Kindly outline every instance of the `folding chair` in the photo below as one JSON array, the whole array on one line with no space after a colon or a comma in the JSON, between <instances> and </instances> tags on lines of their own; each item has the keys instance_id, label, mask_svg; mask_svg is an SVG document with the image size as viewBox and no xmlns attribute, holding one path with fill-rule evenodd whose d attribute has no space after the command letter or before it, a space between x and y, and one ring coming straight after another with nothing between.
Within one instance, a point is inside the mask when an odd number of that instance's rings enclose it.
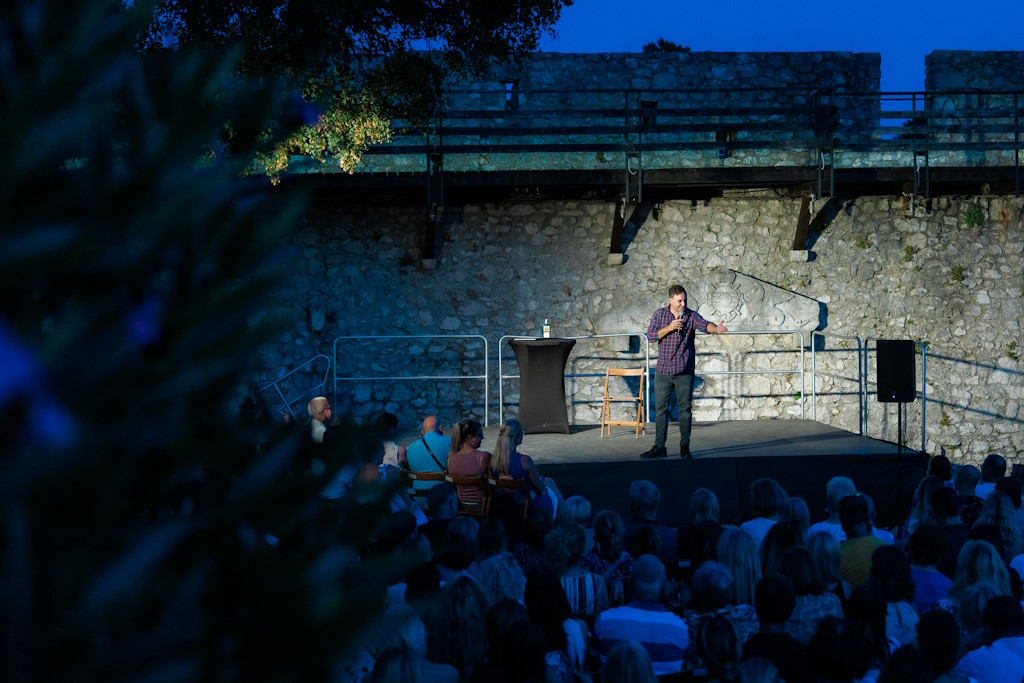
<instances>
[{"instance_id":1,"label":"folding chair","mask_svg":"<svg viewBox=\"0 0 1024 683\"><path fill-rule=\"evenodd\" d=\"M458 501L458 515L468 515L480 518L485 518L489 511L490 490L485 476L481 475L475 476L458 476L445 473L444 480L456 486ZM465 493L475 488L480 490L481 498L479 502L468 502L464 500Z\"/></svg>"},{"instance_id":2,"label":"folding chair","mask_svg":"<svg viewBox=\"0 0 1024 683\"><path fill-rule=\"evenodd\" d=\"M645 394L646 370L642 368L607 368L605 382L601 423L601 438L604 438L606 426L610 437L611 433L611 426L635 426L637 439L642 431L646 435ZM625 378L635 377L639 379L639 385L636 395L610 395L610 380L613 376ZM612 403L631 403L636 404L636 418L632 420L612 420L610 413Z\"/></svg>"}]
</instances>

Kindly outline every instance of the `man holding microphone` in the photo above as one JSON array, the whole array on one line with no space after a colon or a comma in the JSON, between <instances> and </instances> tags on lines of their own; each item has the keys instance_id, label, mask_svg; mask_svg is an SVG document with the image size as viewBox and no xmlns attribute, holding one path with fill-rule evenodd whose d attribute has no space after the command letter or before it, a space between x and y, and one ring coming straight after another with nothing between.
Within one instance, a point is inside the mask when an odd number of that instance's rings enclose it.
<instances>
[{"instance_id":1,"label":"man holding microphone","mask_svg":"<svg viewBox=\"0 0 1024 683\"><path fill-rule=\"evenodd\" d=\"M654 381L656 416L656 441L652 448L641 455L642 459L667 457L665 444L667 439L669 398L674 390L679 409L680 455L684 460L691 457L689 446L692 416L691 403L695 362L695 330L719 335L728 331L723 324L710 323L696 312L686 307L686 290L680 285L673 285L669 290L669 305L655 310L647 332L648 341L658 343L658 356Z\"/></svg>"}]
</instances>

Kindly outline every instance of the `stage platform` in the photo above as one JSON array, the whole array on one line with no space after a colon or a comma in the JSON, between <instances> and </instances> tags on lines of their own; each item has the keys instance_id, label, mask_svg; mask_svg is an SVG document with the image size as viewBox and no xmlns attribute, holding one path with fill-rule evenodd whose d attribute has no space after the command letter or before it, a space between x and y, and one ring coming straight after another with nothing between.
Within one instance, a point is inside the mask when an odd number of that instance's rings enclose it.
<instances>
[{"instance_id":1,"label":"stage platform","mask_svg":"<svg viewBox=\"0 0 1024 683\"><path fill-rule=\"evenodd\" d=\"M914 488L926 472L928 455L905 448L900 456L896 444L866 437L813 421L794 419L694 423L691 438L692 461L678 458L678 424L671 422L668 433L668 458L642 461L639 456L654 444L654 423L647 424L647 434L637 439L628 427L616 427L602 440L600 425L572 425L570 434L527 434L520 449L533 457L542 475L553 478L566 497L578 494L590 499L594 513L608 507L629 518L628 492L631 481L645 479L654 482L662 492L660 519L672 525L688 522L688 498L697 487L713 489L719 499L723 521L736 522L751 518L748 496L750 483L763 476L775 479L793 496L803 497L810 509L812 522L824 519L824 492L827 481L838 474L851 477L859 489L876 500L878 526L893 527L907 517ZM497 422L485 429L484 450L492 450L498 434Z\"/></svg>"}]
</instances>

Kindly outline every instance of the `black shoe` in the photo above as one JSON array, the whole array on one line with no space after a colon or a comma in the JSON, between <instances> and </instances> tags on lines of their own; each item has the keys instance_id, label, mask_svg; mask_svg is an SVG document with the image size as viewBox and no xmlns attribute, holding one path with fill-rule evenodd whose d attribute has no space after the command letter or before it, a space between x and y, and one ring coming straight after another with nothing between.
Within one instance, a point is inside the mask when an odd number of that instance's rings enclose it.
<instances>
[{"instance_id":1,"label":"black shoe","mask_svg":"<svg viewBox=\"0 0 1024 683\"><path fill-rule=\"evenodd\" d=\"M683 459L690 459L692 458L689 446L687 445L682 445L680 448L680 457Z\"/></svg>"},{"instance_id":2,"label":"black shoe","mask_svg":"<svg viewBox=\"0 0 1024 683\"><path fill-rule=\"evenodd\" d=\"M641 459L647 459L662 458L667 457L667 449L664 447L659 447L655 445L648 451L640 455Z\"/></svg>"}]
</instances>

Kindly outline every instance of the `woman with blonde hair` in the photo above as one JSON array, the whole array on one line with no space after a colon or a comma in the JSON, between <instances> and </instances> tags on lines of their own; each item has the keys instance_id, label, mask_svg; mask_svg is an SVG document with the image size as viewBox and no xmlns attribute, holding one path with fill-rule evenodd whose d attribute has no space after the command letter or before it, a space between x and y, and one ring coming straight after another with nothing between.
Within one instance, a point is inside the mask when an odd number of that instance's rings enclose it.
<instances>
[{"instance_id":1,"label":"woman with blonde hair","mask_svg":"<svg viewBox=\"0 0 1024 683\"><path fill-rule=\"evenodd\" d=\"M654 672L650 657L645 648L637 642L632 640L624 640L616 643L609 652L602 668L600 680L604 683L657 683L657 677Z\"/></svg>"},{"instance_id":2,"label":"woman with blonde hair","mask_svg":"<svg viewBox=\"0 0 1024 683\"><path fill-rule=\"evenodd\" d=\"M823 590L836 596L844 610L851 591L850 585L841 579L840 556L839 543L833 534L825 529L810 534L807 540L807 547L814 561L815 580L822 586Z\"/></svg>"},{"instance_id":3,"label":"woman with blonde hair","mask_svg":"<svg viewBox=\"0 0 1024 683\"><path fill-rule=\"evenodd\" d=\"M975 524L980 525L988 524L996 528L1003 543L1003 558L1007 563L1015 557L1024 551L1021 530L1017 522L1016 511L1009 496L1001 491L995 490L986 497L981 513Z\"/></svg>"},{"instance_id":4,"label":"woman with blonde hair","mask_svg":"<svg viewBox=\"0 0 1024 683\"><path fill-rule=\"evenodd\" d=\"M967 541L961 549L957 559L957 565L952 584L949 590L948 597L939 601L938 607L954 613L961 625L961 632L965 632L963 624L963 616L969 611L968 590L971 586L983 582L993 584L1000 594L1011 594L1009 572L998 551L989 542L971 539Z\"/></svg>"},{"instance_id":5,"label":"woman with blonde hair","mask_svg":"<svg viewBox=\"0 0 1024 683\"><path fill-rule=\"evenodd\" d=\"M756 587L762 576L761 563L755 541L747 532L733 528L726 528L717 542L716 553L719 562L730 570L733 578L733 589L732 604L754 606Z\"/></svg>"},{"instance_id":6,"label":"woman with blonde hair","mask_svg":"<svg viewBox=\"0 0 1024 683\"><path fill-rule=\"evenodd\" d=\"M533 507L546 511L554 517L556 515L561 498L560 492L550 479L541 477L532 458L517 451L523 440L524 431L520 421L510 418L501 425L493 455L490 461L490 474L496 478L511 479L524 479L528 481ZM517 496L522 494L517 490Z\"/></svg>"}]
</instances>

